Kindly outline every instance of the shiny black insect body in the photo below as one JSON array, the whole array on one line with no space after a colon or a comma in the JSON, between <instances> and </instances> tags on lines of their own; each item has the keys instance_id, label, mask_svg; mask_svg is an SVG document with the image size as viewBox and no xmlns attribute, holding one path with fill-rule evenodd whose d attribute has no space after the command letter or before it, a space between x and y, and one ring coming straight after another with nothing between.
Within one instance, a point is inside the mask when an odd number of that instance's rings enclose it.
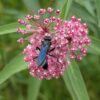
<instances>
[{"instance_id":1,"label":"shiny black insect body","mask_svg":"<svg viewBox=\"0 0 100 100\"><path fill-rule=\"evenodd\" d=\"M48 63L46 59L46 55L50 53L49 52L53 51L55 48L50 49L51 43L51 37L49 36L45 36L43 41L41 43L41 48L37 47L36 49L38 49L40 51L38 56L37 59L37 63L40 68L40 66L44 68L42 69L47 69L48 67ZM50 56L51 56L51 55L50 54Z\"/></svg>"}]
</instances>

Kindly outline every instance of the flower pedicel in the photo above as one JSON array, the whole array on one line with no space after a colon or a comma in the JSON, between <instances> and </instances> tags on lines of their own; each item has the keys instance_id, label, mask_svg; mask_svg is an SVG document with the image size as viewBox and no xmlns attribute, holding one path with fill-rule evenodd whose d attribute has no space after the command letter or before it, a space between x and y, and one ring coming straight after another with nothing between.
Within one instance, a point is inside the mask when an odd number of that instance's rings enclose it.
<instances>
[{"instance_id":1,"label":"flower pedicel","mask_svg":"<svg viewBox=\"0 0 100 100\"><path fill-rule=\"evenodd\" d=\"M31 75L39 78L40 79L51 79L52 77L59 78L64 72L69 63L70 62L66 60L66 57L73 59L81 60L83 56L85 56L87 51L86 46L90 44L90 40L87 35L88 33L87 25L85 23L81 23L81 20L76 18L73 15L70 20L67 20L63 21L60 17L59 19L60 11L61 10L55 10L49 7L46 9L40 9L36 15L33 12L33 15L27 15L24 20L22 19L18 19L18 22L23 25L25 26L25 28L24 30L20 28L17 29L17 32L22 33L24 36L25 34L27 38L23 39L22 37L19 39L18 40L19 43L23 43L28 40L28 44L23 51L24 57L24 61L29 63L28 64L29 71ZM40 58L43 57L45 58L42 65L39 66L38 60L39 58L39 55L43 55ZM43 52L41 51L45 48L45 44L48 46L47 51ZM43 67L46 63L47 64L46 67L48 68L43 68ZM55 16L51 16L54 14L55 12ZM46 38L50 38L50 42L48 39ZM49 47L48 44L48 43L50 43ZM47 55L44 55L45 54Z\"/></svg>"}]
</instances>

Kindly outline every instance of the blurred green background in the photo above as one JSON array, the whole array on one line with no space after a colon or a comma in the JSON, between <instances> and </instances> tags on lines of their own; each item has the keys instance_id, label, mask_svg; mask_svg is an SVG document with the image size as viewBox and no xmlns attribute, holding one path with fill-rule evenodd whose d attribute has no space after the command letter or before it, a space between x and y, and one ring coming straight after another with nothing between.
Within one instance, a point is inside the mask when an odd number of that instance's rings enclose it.
<instances>
[{"instance_id":1,"label":"blurred green background","mask_svg":"<svg viewBox=\"0 0 100 100\"><path fill-rule=\"evenodd\" d=\"M0 36L0 69L1 73L0 76L1 80L5 79L4 80L0 86L0 100L89 100L89 99L85 99L85 93L79 90L81 90L86 91L86 89L84 90L84 87L87 88L87 91L90 98L90 100L100 100L100 43L100 13L100 0L0 0L0 33L2 33ZM77 85L77 79L74 84L74 80L71 77L76 76L76 78L79 78L78 73L76 70L76 75L72 73L72 75L70 78L71 80L72 86L72 88L70 83L67 78L54 79L47 81L49 80L43 80L42 82L34 78L29 75L28 70L18 70L21 66L17 65L18 62L19 64L20 59L14 60L17 63L13 63L13 62L13 58L18 55L23 49L24 45L19 45L16 41L21 36L14 31L8 34L7 34L6 30L9 30L8 31L12 28L17 28L16 24L18 18L24 18L22 17L29 13L34 9L36 11L40 8L45 8L49 7L49 6L63 10L62 11L62 16L66 15L65 18L66 19L73 15L78 16L76 17L82 18L82 21L87 23L89 27L89 35L99 40L97 40L93 42L95 44L94 51L90 50L90 51L87 55L81 62L77 62L83 77L84 81L80 81ZM18 71L13 72L14 68ZM83 88L80 89L81 85L83 85ZM80 91L81 92L83 93L81 97ZM77 91L77 86L79 86ZM22 67L23 67L24 66L22 63ZM10 65L6 64L10 63ZM85 84L84 86L84 82L85 80ZM10 25L8 24L13 23ZM80 72L79 75L81 75ZM79 99L82 98L84 99Z\"/></svg>"}]
</instances>

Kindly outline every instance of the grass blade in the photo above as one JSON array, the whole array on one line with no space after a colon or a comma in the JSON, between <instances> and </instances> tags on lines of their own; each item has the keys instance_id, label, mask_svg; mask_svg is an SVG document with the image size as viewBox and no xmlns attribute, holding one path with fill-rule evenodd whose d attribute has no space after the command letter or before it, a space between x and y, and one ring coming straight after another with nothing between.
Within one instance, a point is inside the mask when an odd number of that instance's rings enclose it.
<instances>
[{"instance_id":1,"label":"grass blade","mask_svg":"<svg viewBox=\"0 0 100 100\"><path fill-rule=\"evenodd\" d=\"M16 30L18 27L23 28L25 27L23 26L18 23L13 23L9 24L0 26L0 35L8 34L9 32L9 34L12 33L16 32Z\"/></svg>"},{"instance_id":2,"label":"grass blade","mask_svg":"<svg viewBox=\"0 0 100 100\"><path fill-rule=\"evenodd\" d=\"M88 94L86 88L82 77L78 66L75 62L76 61L71 61L71 63L67 70L66 71L63 77L64 81L65 81L65 85L66 85L73 99L74 100L89 100Z\"/></svg>"},{"instance_id":3,"label":"grass blade","mask_svg":"<svg viewBox=\"0 0 100 100\"><path fill-rule=\"evenodd\" d=\"M95 0L96 9L97 15L98 25L100 28L100 0Z\"/></svg>"},{"instance_id":4,"label":"grass blade","mask_svg":"<svg viewBox=\"0 0 100 100\"><path fill-rule=\"evenodd\" d=\"M66 0L66 2L65 2L61 11L61 18L66 19L68 15L71 5L73 0Z\"/></svg>"},{"instance_id":5,"label":"grass blade","mask_svg":"<svg viewBox=\"0 0 100 100\"><path fill-rule=\"evenodd\" d=\"M23 70L27 68L27 64L23 61L23 55L21 54L19 55L12 60L10 60L12 61L8 63L3 69L0 73L0 84L1 84L14 74Z\"/></svg>"},{"instance_id":6,"label":"grass blade","mask_svg":"<svg viewBox=\"0 0 100 100\"><path fill-rule=\"evenodd\" d=\"M26 100L37 100L38 93L40 88L41 82L41 81L33 77L32 76L29 80L28 87L28 99Z\"/></svg>"},{"instance_id":7,"label":"grass blade","mask_svg":"<svg viewBox=\"0 0 100 100\"><path fill-rule=\"evenodd\" d=\"M86 8L89 12L90 13L94 16L95 16L94 8L92 4L93 2L90 1L92 0L75 0L75 1Z\"/></svg>"},{"instance_id":8,"label":"grass blade","mask_svg":"<svg viewBox=\"0 0 100 100\"><path fill-rule=\"evenodd\" d=\"M96 38L91 36L90 38L91 38L92 43L91 44L88 48L88 52L94 54L100 55L100 40Z\"/></svg>"},{"instance_id":9,"label":"grass blade","mask_svg":"<svg viewBox=\"0 0 100 100\"><path fill-rule=\"evenodd\" d=\"M94 24L97 24L96 19L95 17L90 14L92 13L89 13L87 9L83 6L75 2L73 2L72 5L70 13L72 15L76 15L76 16L81 18L86 22L90 22Z\"/></svg>"},{"instance_id":10,"label":"grass blade","mask_svg":"<svg viewBox=\"0 0 100 100\"><path fill-rule=\"evenodd\" d=\"M62 8L63 8L65 3L66 3L67 0L60 0L58 1L56 0L55 6L57 10L58 9L62 10ZM63 3L62 4L62 2L63 2Z\"/></svg>"},{"instance_id":11,"label":"grass blade","mask_svg":"<svg viewBox=\"0 0 100 100\"><path fill-rule=\"evenodd\" d=\"M39 0L23 0L23 2L29 11L33 10L36 11L40 8Z\"/></svg>"},{"instance_id":12,"label":"grass blade","mask_svg":"<svg viewBox=\"0 0 100 100\"><path fill-rule=\"evenodd\" d=\"M18 97L18 99L16 100L24 100L24 97L21 92L19 92Z\"/></svg>"}]
</instances>

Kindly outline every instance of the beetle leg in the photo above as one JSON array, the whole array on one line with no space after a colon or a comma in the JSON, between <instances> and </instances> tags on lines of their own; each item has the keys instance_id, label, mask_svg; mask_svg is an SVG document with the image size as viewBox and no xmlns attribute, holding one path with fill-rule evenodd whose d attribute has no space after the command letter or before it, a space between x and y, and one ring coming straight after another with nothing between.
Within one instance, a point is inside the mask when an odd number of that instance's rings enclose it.
<instances>
[{"instance_id":1,"label":"beetle leg","mask_svg":"<svg viewBox=\"0 0 100 100\"><path fill-rule=\"evenodd\" d=\"M35 47L37 48L35 49L40 51L40 48L39 47Z\"/></svg>"},{"instance_id":2,"label":"beetle leg","mask_svg":"<svg viewBox=\"0 0 100 100\"><path fill-rule=\"evenodd\" d=\"M56 56L49 54L48 55L52 57L57 58Z\"/></svg>"},{"instance_id":3,"label":"beetle leg","mask_svg":"<svg viewBox=\"0 0 100 100\"><path fill-rule=\"evenodd\" d=\"M55 49L55 47L51 49L48 51L51 52Z\"/></svg>"},{"instance_id":4,"label":"beetle leg","mask_svg":"<svg viewBox=\"0 0 100 100\"><path fill-rule=\"evenodd\" d=\"M55 58L56 58L58 63L60 63L57 57L53 55L49 54L48 55Z\"/></svg>"},{"instance_id":5,"label":"beetle leg","mask_svg":"<svg viewBox=\"0 0 100 100\"><path fill-rule=\"evenodd\" d=\"M38 56L37 56L33 58L34 62L36 60Z\"/></svg>"}]
</instances>

